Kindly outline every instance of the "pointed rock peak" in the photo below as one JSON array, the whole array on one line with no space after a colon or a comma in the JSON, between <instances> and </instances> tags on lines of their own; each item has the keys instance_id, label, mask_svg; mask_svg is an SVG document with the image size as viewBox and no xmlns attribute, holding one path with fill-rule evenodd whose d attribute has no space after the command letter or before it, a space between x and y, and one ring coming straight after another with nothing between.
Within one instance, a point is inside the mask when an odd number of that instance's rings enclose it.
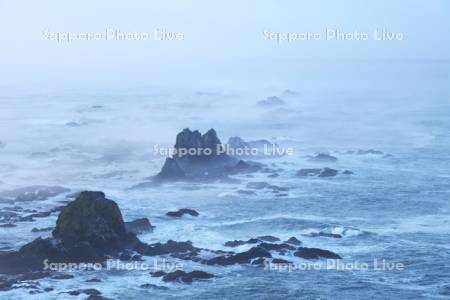
<instances>
[{"instance_id":1,"label":"pointed rock peak","mask_svg":"<svg viewBox=\"0 0 450 300\"><path fill-rule=\"evenodd\" d=\"M220 139L217 136L217 134L215 130L213 129L211 129L206 132L206 133L202 135L201 139L203 148L207 148L216 149L217 145L220 145L221 143Z\"/></svg>"}]
</instances>

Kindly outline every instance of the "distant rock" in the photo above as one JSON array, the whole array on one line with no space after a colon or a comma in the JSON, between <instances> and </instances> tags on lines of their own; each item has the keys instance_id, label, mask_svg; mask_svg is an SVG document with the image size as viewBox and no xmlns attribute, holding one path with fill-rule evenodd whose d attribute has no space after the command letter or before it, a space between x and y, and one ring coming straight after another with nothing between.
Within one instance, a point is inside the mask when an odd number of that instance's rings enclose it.
<instances>
[{"instance_id":1,"label":"distant rock","mask_svg":"<svg viewBox=\"0 0 450 300\"><path fill-rule=\"evenodd\" d=\"M147 232L152 232L154 227L147 218L139 218L141 219L132 220L134 221L125 222L125 227L127 232L130 232L136 234L141 234Z\"/></svg>"},{"instance_id":2,"label":"distant rock","mask_svg":"<svg viewBox=\"0 0 450 300\"><path fill-rule=\"evenodd\" d=\"M341 173L345 175L350 175L355 174L353 172L349 170L346 170Z\"/></svg>"},{"instance_id":3,"label":"distant rock","mask_svg":"<svg viewBox=\"0 0 450 300\"><path fill-rule=\"evenodd\" d=\"M198 130L192 131L187 128L177 134L173 157L167 158L161 170L153 179L155 183L167 181L180 180L197 180L220 179L232 174L257 171L261 166L255 163L242 161L228 155L220 141L215 130L211 129L202 135Z\"/></svg>"},{"instance_id":4,"label":"distant rock","mask_svg":"<svg viewBox=\"0 0 450 300\"><path fill-rule=\"evenodd\" d=\"M296 256L306 259L317 259L321 258L334 259L341 259L341 257L337 254L328 250L325 250L317 248L311 248L301 247L293 254Z\"/></svg>"},{"instance_id":5,"label":"distant rock","mask_svg":"<svg viewBox=\"0 0 450 300\"><path fill-rule=\"evenodd\" d=\"M275 96L270 96L263 100L258 101L257 104L258 106L265 107L270 107L281 106L286 104L284 100L279 97Z\"/></svg>"},{"instance_id":6,"label":"distant rock","mask_svg":"<svg viewBox=\"0 0 450 300\"><path fill-rule=\"evenodd\" d=\"M336 162L338 159L336 157L326 153L319 153L317 154L309 159L309 160L317 162Z\"/></svg>"},{"instance_id":7,"label":"distant rock","mask_svg":"<svg viewBox=\"0 0 450 300\"><path fill-rule=\"evenodd\" d=\"M337 175L338 171L334 169L328 168L327 167L322 169L318 168L315 168L301 169L296 172L296 176L301 177L309 177L313 176L322 177L333 177Z\"/></svg>"},{"instance_id":8,"label":"distant rock","mask_svg":"<svg viewBox=\"0 0 450 300\"><path fill-rule=\"evenodd\" d=\"M237 136L234 137L230 137L226 145L227 148L230 155L240 158L259 158L268 157L279 156L273 149L280 147L276 144L264 139L249 141L245 141L241 138Z\"/></svg>"},{"instance_id":9,"label":"distant rock","mask_svg":"<svg viewBox=\"0 0 450 300\"><path fill-rule=\"evenodd\" d=\"M153 284L148 283L140 285L140 288L151 289L164 290L168 290L169 288L164 286L160 286Z\"/></svg>"},{"instance_id":10,"label":"distant rock","mask_svg":"<svg viewBox=\"0 0 450 300\"><path fill-rule=\"evenodd\" d=\"M17 188L17 189L0 192L0 199L5 202L22 202L33 201L46 200L51 197L54 197L60 194L65 193L70 191L70 189L58 186L28 186L30 187Z\"/></svg>"},{"instance_id":11,"label":"distant rock","mask_svg":"<svg viewBox=\"0 0 450 300\"><path fill-rule=\"evenodd\" d=\"M198 216L199 214L196 210L185 208L181 209L177 210L179 211L171 211L166 213L167 216L174 217L181 217L185 214L188 214L192 216Z\"/></svg>"}]
</instances>

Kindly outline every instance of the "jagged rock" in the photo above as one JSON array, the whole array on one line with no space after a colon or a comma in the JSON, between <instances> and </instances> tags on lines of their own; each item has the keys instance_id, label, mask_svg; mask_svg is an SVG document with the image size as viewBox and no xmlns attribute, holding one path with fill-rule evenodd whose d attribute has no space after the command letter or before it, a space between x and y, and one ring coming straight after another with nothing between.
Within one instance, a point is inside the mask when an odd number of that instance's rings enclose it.
<instances>
[{"instance_id":1,"label":"jagged rock","mask_svg":"<svg viewBox=\"0 0 450 300\"><path fill-rule=\"evenodd\" d=\"M119 208L115 202L106 198L102 192L82 192L75 201L71 202L61 211L51 238L39 238L21 247L19 251L7 252L0 252L0 273L24 273L35 270L41 270L46 259L50 262L98 262L103 261L109 256L117 257L119 252L127 248L131 248L142 243L133 234L127 233Z\"/></svg>"},{"instance_id":2,"label":"jagged rock","mask_svg":"<svg viewBox=\"0 0 450 300\"><path fill-rule=\"evenodd\" d=\"M185 283L192 283L194 279L195 280L202 280L209 279L214 277L215 276L211 274L203 271L194 271L188 272L188 273L181 270L177 270L175 271L167 274L163 276L162 280L165 282L177 281Z\"/></svg>"},{"instance_id":3,"label":"jagged rock","mask_svg":"<svg viewBox=\"0 0 450 300\"><path fill-rule=\"evenodd\" d=\"M175 180L182 179L186 177L185 173L178 164L176 160L173 158L166 158L166 160L160 172L157 176L158 179L170 179Z\"/></svg>"},{"instance_id":4,"label":"jagged rock","mask_svg":"<svg viewBox=\"0 0 450 300\"><path fill-rule=\"evenodd\" d=\"M194 180L217 179L223 178L230 174L245 172L253 172L259 169L259 165L255 163L239 161L225 153L223 146L214 129L211 129L202 135L199 131L186 128L181 132L177 134L176 141L174 148L174 153L172 157L167 158L162 169L153 179L154 183L162 182L170 180ZM139 185L138 187L143 186L147 185Z\"/></svg>"},{"instance_id":5,"label":"jagged rock","mask_svg":"<svg viewBox=\"0 0 450 300\"><path fill-rule=\"evenodd\" d=\"M252 238L246 241L238 240L231 241L227 241L225 244L225 246L230 247L236 247L247 244L255 244L262 241Z\"/></svg>"},{"instance_id":6,"label":"jagged rock","mask_svg":"<svg viewBox=\"0 0 450 300\"><path fill-rule=\"evenodd\" d=\"M299 247L297 251L293 253L295 254L293 255L306 259L317 259L321 258L336 259L341 259L341 257L337 254L331 251L317 248L313 248Z\"/></svg>"},{"instance_id":7,"label":"jagged rock","mask_svg":"<svg viewBox=\"0 0 450 300\"><path fill-rule=\"evenodd\" d=\"M322 162L336 162L337 160L337 158L329 154L325 153L319 153L313 157L310 158L311 161Z\"/></svg>"},{"instance_id":8,"label":"jagged rock","mask_svg":"<svg viewBox=\"0 0 450 300\"><path fill-rule=\"evenodd\" d=\"M185 214L188 214L192 216L198 216L199 214L196 210L185 208L181 209L177 210L179 211L171 211L166 213L167 216L174 217L181 217Z\"/></svg>"},{"instance_id":9,"label":"jagged rock","mask_svg":"<svg viewBox=\"0 0 450 300\"><path fill-rule=\"evenodd\" d=\"M300 245L303 243L295 237L290 237L289 239L284 242L285 243L293 245Z\"/></svg>"},{"instance_id":10,"label":"jagged rock","mask_svg":"<svg viewBox=\"0 0 450 300\"><path fill-rule=\"evenodd\" d=\"M130 232L135 234L139 234L147 232L152 232L154 227L147 218L141 218L129 222L125 222L125 227L127 232Z\"/></svg>"},{"instance_id":11,"label":"jagged rock","mask_svg":"<svg viewBox=\"0 0 450 300\"><path fill-rule=\"evenodd\" d=\"M256 246L252 248L247 251L231 255L226 255L220 256L207 260L206 263L210 265L226 265L239 264L250 263L254 259L263 257L270 258L272 257L269 251L261 247Z\"/></svg>"},{"instance_id":12,"label":"jagged rock","mask_svg":"<svg viewBox=\"0 0 450 300\"><path fill-rule=\"evenodd\" d=\"M63 245L70 247L82 243L88 243L94 248L102 249L106 251L111 248L116 249L120 248L122 241L126 239L127 234L124 222L119 208L115 202L105 198L104 192L82 192L75 201L68 204L61 212L57 220L53 235L57 239L61 241Z\"/></svg>"}]
</instances>

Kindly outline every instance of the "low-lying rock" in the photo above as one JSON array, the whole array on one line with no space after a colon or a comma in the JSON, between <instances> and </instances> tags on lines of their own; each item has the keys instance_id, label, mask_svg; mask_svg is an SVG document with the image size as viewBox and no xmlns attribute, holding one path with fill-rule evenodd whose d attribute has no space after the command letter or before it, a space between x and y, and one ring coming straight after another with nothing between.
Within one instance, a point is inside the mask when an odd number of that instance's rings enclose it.
<instances>
[{"instance_id":1,"label":"low-lying rock","mask_svg":"<svg viewBox=\"0 0 450 300\"><path fill-rule=\"evenodd\" d=\"M319 153L312 157L310 157L311 162L312 161L319 162L336 162L337 160L337 158L329 154L325 153Z\"/></svg>"},{"instance_id":2,"label":"low-lying rock","mask_svg":"<svg viewBox=\"0 0 450 300\"><path fill-rule=\"evenodd\" d=\"M315 248L299 247L297 251L293 253L295 254L293 255L306 259L317 259L321 258L334 259L341 259L341 257L337 254L331 251L317 248Z\"/></svg>"},{"instance_id":3,"label":"low-lying rock","mask_svg":"<svg viewBox=\"0 0 450 300\"><path fill-rule=\"evenodd\" d=\"M214 277L215 276L211 274L203 271L194 271L188 272L188 273L181 270L177 270L175 271L167 274L163 276L162 280L165 282L177 281L185 283L191 283L195 280L204 280L209 279Z\"/></svg>"},{"instance_id":4,"label":"low-lying rock","mask_svg":"<svg viewBox=\"0 0 450 300\"><path fill-rule=\"evenodd\" d=\"M240 240L229 241L225 243L225 246L230 247L236 247L247 244L255 244L259 242L261 242L261 240L253 238L251 238L246 241Z\"/></svg>"},{"instance_id":5,"label":"low-lying rock","mask_svg":"<svg viewBox=\"0 0 450 300\"><path fill-rule=\"evenodd\" d=\"M285 243L293 245L300 245L303 243L295 237L290 237L289 239L284 242Z\"/></svg>"},{"instance_id":6,"label":"low-lying rock","mask_svg":"<svg viewBox=\"0 0 450 300\"><path fill-rule=\"evenodd\" d=\"M309 234L309 236L314 237L321 237L338 238L342 238L342 235L338 234L328 233L324 232L320 231L322 232L313 232Z\"/></svg>"},{"instance_id":7,"label":"low-lying rock","mask_svg":"<svg viewBox=\"0 0 450 300\"><path fill-rule=\"evenodd\" d=\"M257 239L268 242L276 242L281 240L277 237L276 237L269 235L264 235L266 236L261 236L257 237Z\"/></svg>"},{"instance_id":8,"label":"low-lying rock","mask_svg":"<svg viewBox=\"0 0 450 300\"><path fill-rule=\"evenodd\" d=\"M174 217L181 217L185 214L188 214L192 216L198 216L199 214L196 210L185 208L181 209L177 210L179 211L171 211L166 213L167 216Z\"/></svg>"},{"instance_id":9,"label":"low-lying rock","mask_svg":"<svg viewBox=\"0 0 450 300\"><path fill-rule=\"evenodd\" d=\"M267 259L272 257L269 251L261 247L256 246L252 248L247 251L231 255L226 255L220 256L207 260L206 263L210 265L223 265L223 266L227 265L240 264L250 263L253 259L262 258L266 257Z\"/></svg>"},{"instance_id":10,"label":"low-lying rock","mask_svg":"<svg viewBox=\"0 0 450 300\"><path fill-rule=\"evenodd\" d=\"M155 285L156 284L145 283L147 284L144 284L140 285L140 288L152 289L167 290L168 290L168 287Z\"/></svg>"}]
</instances>

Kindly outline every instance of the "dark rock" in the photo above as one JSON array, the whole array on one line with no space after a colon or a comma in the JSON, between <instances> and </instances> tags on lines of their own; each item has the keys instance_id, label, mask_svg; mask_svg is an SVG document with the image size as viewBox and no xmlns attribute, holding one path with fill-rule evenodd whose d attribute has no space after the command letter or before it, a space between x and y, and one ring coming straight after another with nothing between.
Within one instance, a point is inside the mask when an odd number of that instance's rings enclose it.
<instances>
[{"instance_id":1,"label":"dark rock","mask_svg":"<svg viewBox=\"0 0 450 300\"><path fill-rule=\"evenodd\" d=\"M177 281L185 283L192 283L194 279L195 280L202 280L209 279L214 277L215 276L211 274L203 271L194 271L187 273L181 270L177 270L175 271L167 274L163 276L162 280L165 282Z\"/></svg>"},{"instance_id":2,"label":"dark rock","mask_svg":"<svg viewBox=\"0 0 450 300\"><path fill-rule=\"evenodd\" d=\"M293 246L288 244L283 243L281 244L265 243L266 242L259 244L259 247L266 249L268 251L276 251L282 254L283 254L288 250L293 250L297 249Z\"/></svg>"},{"instance_id":3,"label":"dark rock","mask_svg":"<svg viewBox=\"0 0 450 300\"><path fill-rule=\"evenodd\" d=\"M264 265L264 264L266 260L263 258L256 258L258 259L254 259L251 263L253 265L260 266Z\"/></svg>"},{"instance_id":4,"label":"dark rock","mask_svg":"<svg viewBox=\"0 0 450 300\"><path fill-rule=\"evenodd\" d=\"M158 271L152 272L151 275L153 277L161 277L167 274L166 272L160 270Z\"/></svg>"},{"instance_id":5,"label":"dark rock","mask_svg":"<svg viewBox=\"0 0 450 300\"><path fill-rule=\"evenodd\" d=\"M238 240L231 241L227 241L225 244L225 246L230 247L236 247L247 244L255 244L261 241L253 238L246 241Z\"/></svg>"},{"instance_id":6,"label":"dark rock","mask_svg":"<svg viewBox=\"0 0 450 300\"><path fill-rule=\"evenodd\" d=\"M308 169L302 169L297 171L296 176L302 177L311 176L316 176L320 174L321 170L322 169L316 168L310 168Z\"/></svg>"},{"instance_id":7,"label":"dark rock","mask_svg":"<svg viewBox=\"0 0 450 300\"><path fill-rule=\"evenodd\" d=\"M342 235L338 234L329 233L323 232L322 231L317 233L316 232L310 233L310 235L308 236L315 237L321 237L338 238L342 238Z\"/></svg>"},{"instance_id":8,"label":"dark rock","mask_svg":"<svg viewBox=\"0 0 450 300\"><path fill-rule=\"evenodd\" d=\"M289 239L284 242L285 243L293 245L300 245L303 243L295 237L290 237Z\"/></svg>"},{"instance_id":9,"label":"dark rock","mask_svg":"<svg viewBox=\"0 0 450 300\"><path fill-rule=\"evenodd\" d=\"M185 173L178 164L176 160L173 158L166 158L165 162L160 172L157 176L157 179L162 180L176 180L183 179L186 177Z\"/></svg>"},{"instance_id":10,"label":"dark rock","mask_svg":"<svg viewBox=\"0 0 450 300\"><path fill-rule=\"evenodd\" d=\"M95 289L91 288L87 289L82 289L74 290L67 292L68 294L73 296L77 296L81 294L91 295L93 296L97 296L101 295L101 292Z\"/></svg>"},{"instance_id":11,"label":"dark rock","mask_svg":"<svg viewBox=\"0 0 450 300\"><path fill-rule=\"evenodd\" d=\"M187 128L177 134L174 150L174 154L171 158L167 158L161 172L156 175L153 179L154 184L170 180L206 180L226 178L229 174L233 174L243 172L252 172L259 169L259 165L255 163L239 161L225 153L223 146L214 129L211 129L203 135L197 130L193 131Z\"/></svg>"},{"instance_id":12,"label":"dark rock","mask_svg":"<svg viewBox=\"0 0 450 300\"><path fill-rule=\"evenodd\" d=\"M164 286L160 286L148 283L140 285L140 288L151 289L168 290L168 288Z\"/></svg>"},{"instance_id":13,"label":"dark rock","mask_svg":"<svg viewBox=\"0 0 450 300\"><path fill-rule=\"evenodd\" d=\"M280 241L280 239L276 237L269 235L265 235L267 236L261 236L257 237L257 239L268 242L275 242Z\"/></svg>"},{"instance_id":14,"label":"dark rock","mask_svg":"<svg viewBox=\"0 0 450 300\"><path fill-rule=\"evenodd\" d=\"M93 278L86 280L86 282L101 282L101 280L97 278Z\"/></svg>"},{"instance_id":15,"label":"dark rock","mask_svg":"<svg viewBox=\"0 0 450 300\"><path fill-rule=\"evenodd\" d=\"M369 150L359 150L355 153L358 155L365 155L369 154L376 155L383 155L385 154L381 151L372 149L367 149Z\"/></svg>"},{"instance_id":16,"label":"dark rock","mask_svg":"<svg viewBox=\"0 0 450 300\"><path fill-rule=\"evenodd\" d=\"M133 221L127 222L125 222L125 227L127 232L130 232L135 234L139 234L147 232L152 232L154 227L147 218L141 218Z\"/></svg>"},{"instance_id":17,"label":"dark rock","mask_svg":"<svg viewBox=\"0 0 450 300\"><path fill-rule=\"evenodd\" d=\"M347 175L355 174L353 172L349 170L346 170L342 172L342 174Z\"/></svg>"},{"instance_id":18,"label":"dark rock","mask_svg":"<svg viewBox=\"0 0 450 300\"><path fill-rule=\"evenodd\" d=\"M100 249L106 252L110 249L119 249L122 241L126 239L127 234L120 210L115 202L105 198L104 192L81 192L76 200L68 204L61 212L57 220L53 235L56 239L60 240L64 246L70 247L82 243L88 243L91 247Z\"/></svg>"},{"instance_id":19,"label":"dark rock","mask_svg":"<svg viewBox=\"0 0 450 300\"><path fill-rule=\"evenodd\" d=\"M334 259L341 259L341 257L337 254L328 250L325 250L317 248L313 248L299 247L297 251L293 253L295 254L293 255L306 259L317 259L321 258Z\"/></svg>"},{"instance_id":20,"label":"dark rock","mask_svg":"<svg viewBox=\"0 0 450 300\"><path fill-rule=\"evenodd\" d=\"M50 287L46 287L48 288L44 288L44 290L45 292L49 292L54 290L54 288Z\"/></svg>"},{"instance_id":21,"label":"dark rock","mask_svg":"<svg viewBox=\"0 0 450 300\"><path fill-rule=\"evenodd\" d=\"M273 264L290 264L292 263L287 260L278 258L274 258L272 261Z\"/></svg>"},{"instance_id":22,"label":"dark rock","mask_svg":"<svg viewBox=\"0 0 450 300\"><path fill-rule=\"evenodd\" d=\"M16 225L11 223L7 223L5 224L0 224L0 228L9 228L16 227Z\"/></svg>"},{"instance_id":23,"label":"dark rock","mask_svg":"<svg viewBox=\"0 0 450 300\"><path fill-rule=\"evenodd\" d=\"M58 274L53 276L52 275L52 279L63 280L67 279L71 279L75 277L74 276L69 274Z\"/></svg>"},{"instance_id":24,"label":"dark rock","mask_svg":"<svg viewBox=\"0 0 450 300\"><path fill-rule=\"evenodd\" d=\"M277 173L273 173L267 176L269 178L274 178L279 177L279 174Z\"/></svg>"},{"instance_id":25,"label":"dark rock","mask_svg":"<svg viewBox=\"0 0 450 300\"><path fill-rule=\"evenodd\" d=\"M337 160L337 158L333 156L326 153L320 153L316 155L315 156L310 158L311 161L322 162L336 162Z\"/></svg>"},{"instance_id":26,"label":"dark rock","mask_svg":"<svg viewBox=\"0 0 450 300\"><path fill-rule=\"evenodd\" d=\"M109 298L104 297L100 295L89 295L87 299L85 300L109 300Z\"/></svg>"},{"instance_id":27,"label":"dark rock","mask_svg":"<svg viewBox=\"0 0 450 300\"><path fill-rule=\"evenodd\" d=\"M31 231L32 232L44 232L53 230L53 227L38 228L34 227Z\"/></svg>"},{"instance_id":28,"label":"dark rock","mask_svg":"<svg viewBox=\"0 0 450 300\"><path fill-rule=\"evenodd\" d=\"M328 168L324 168L321 173L320 173L318 177L333 177L337 175L338 171L334 169Z\"/></svg>"},{"instance_id":29,"label":"dark rock","mask_svg":"<svg viewBox=\"0 0 450 300\"><path fill-rule=\"evenodd\" d=\"M247 251L227 256L220 256L207 260L206 263L210 265L221 265L225 266L226 265L241 264L250 263L254 259L263 257L270 258L272 257L269 251L263 248L257 246L252 248Z\"/></svg>"},{"instance_id":30,"label":"dark rock","mask_svg":"<svg viewBox=\"0 0 450 300\"><path fill-rule=\"evenodd\" d=\"M190 253L197 253L200 249L193 247L191 241L183 242L178 242L170 240L164 244L160 243L150 244L141 243L136 245L134 249L136 251L142 255L147 256L163 255L167 254Z\"/></svg>"},{"instance_id":31,"label":"dark rock","mask_svg":"<svg viewBox=\"0 0 450 300\"><path fill-rule=\"evenodd\" d=\"M192 209L184 208L182 209L177 210L179 211L171 211L166 213L167 216L174 217L181 217L185 214L188 214L192 216L198 216L199 214L198 212Z\"/></svg>"}]
</instances>

